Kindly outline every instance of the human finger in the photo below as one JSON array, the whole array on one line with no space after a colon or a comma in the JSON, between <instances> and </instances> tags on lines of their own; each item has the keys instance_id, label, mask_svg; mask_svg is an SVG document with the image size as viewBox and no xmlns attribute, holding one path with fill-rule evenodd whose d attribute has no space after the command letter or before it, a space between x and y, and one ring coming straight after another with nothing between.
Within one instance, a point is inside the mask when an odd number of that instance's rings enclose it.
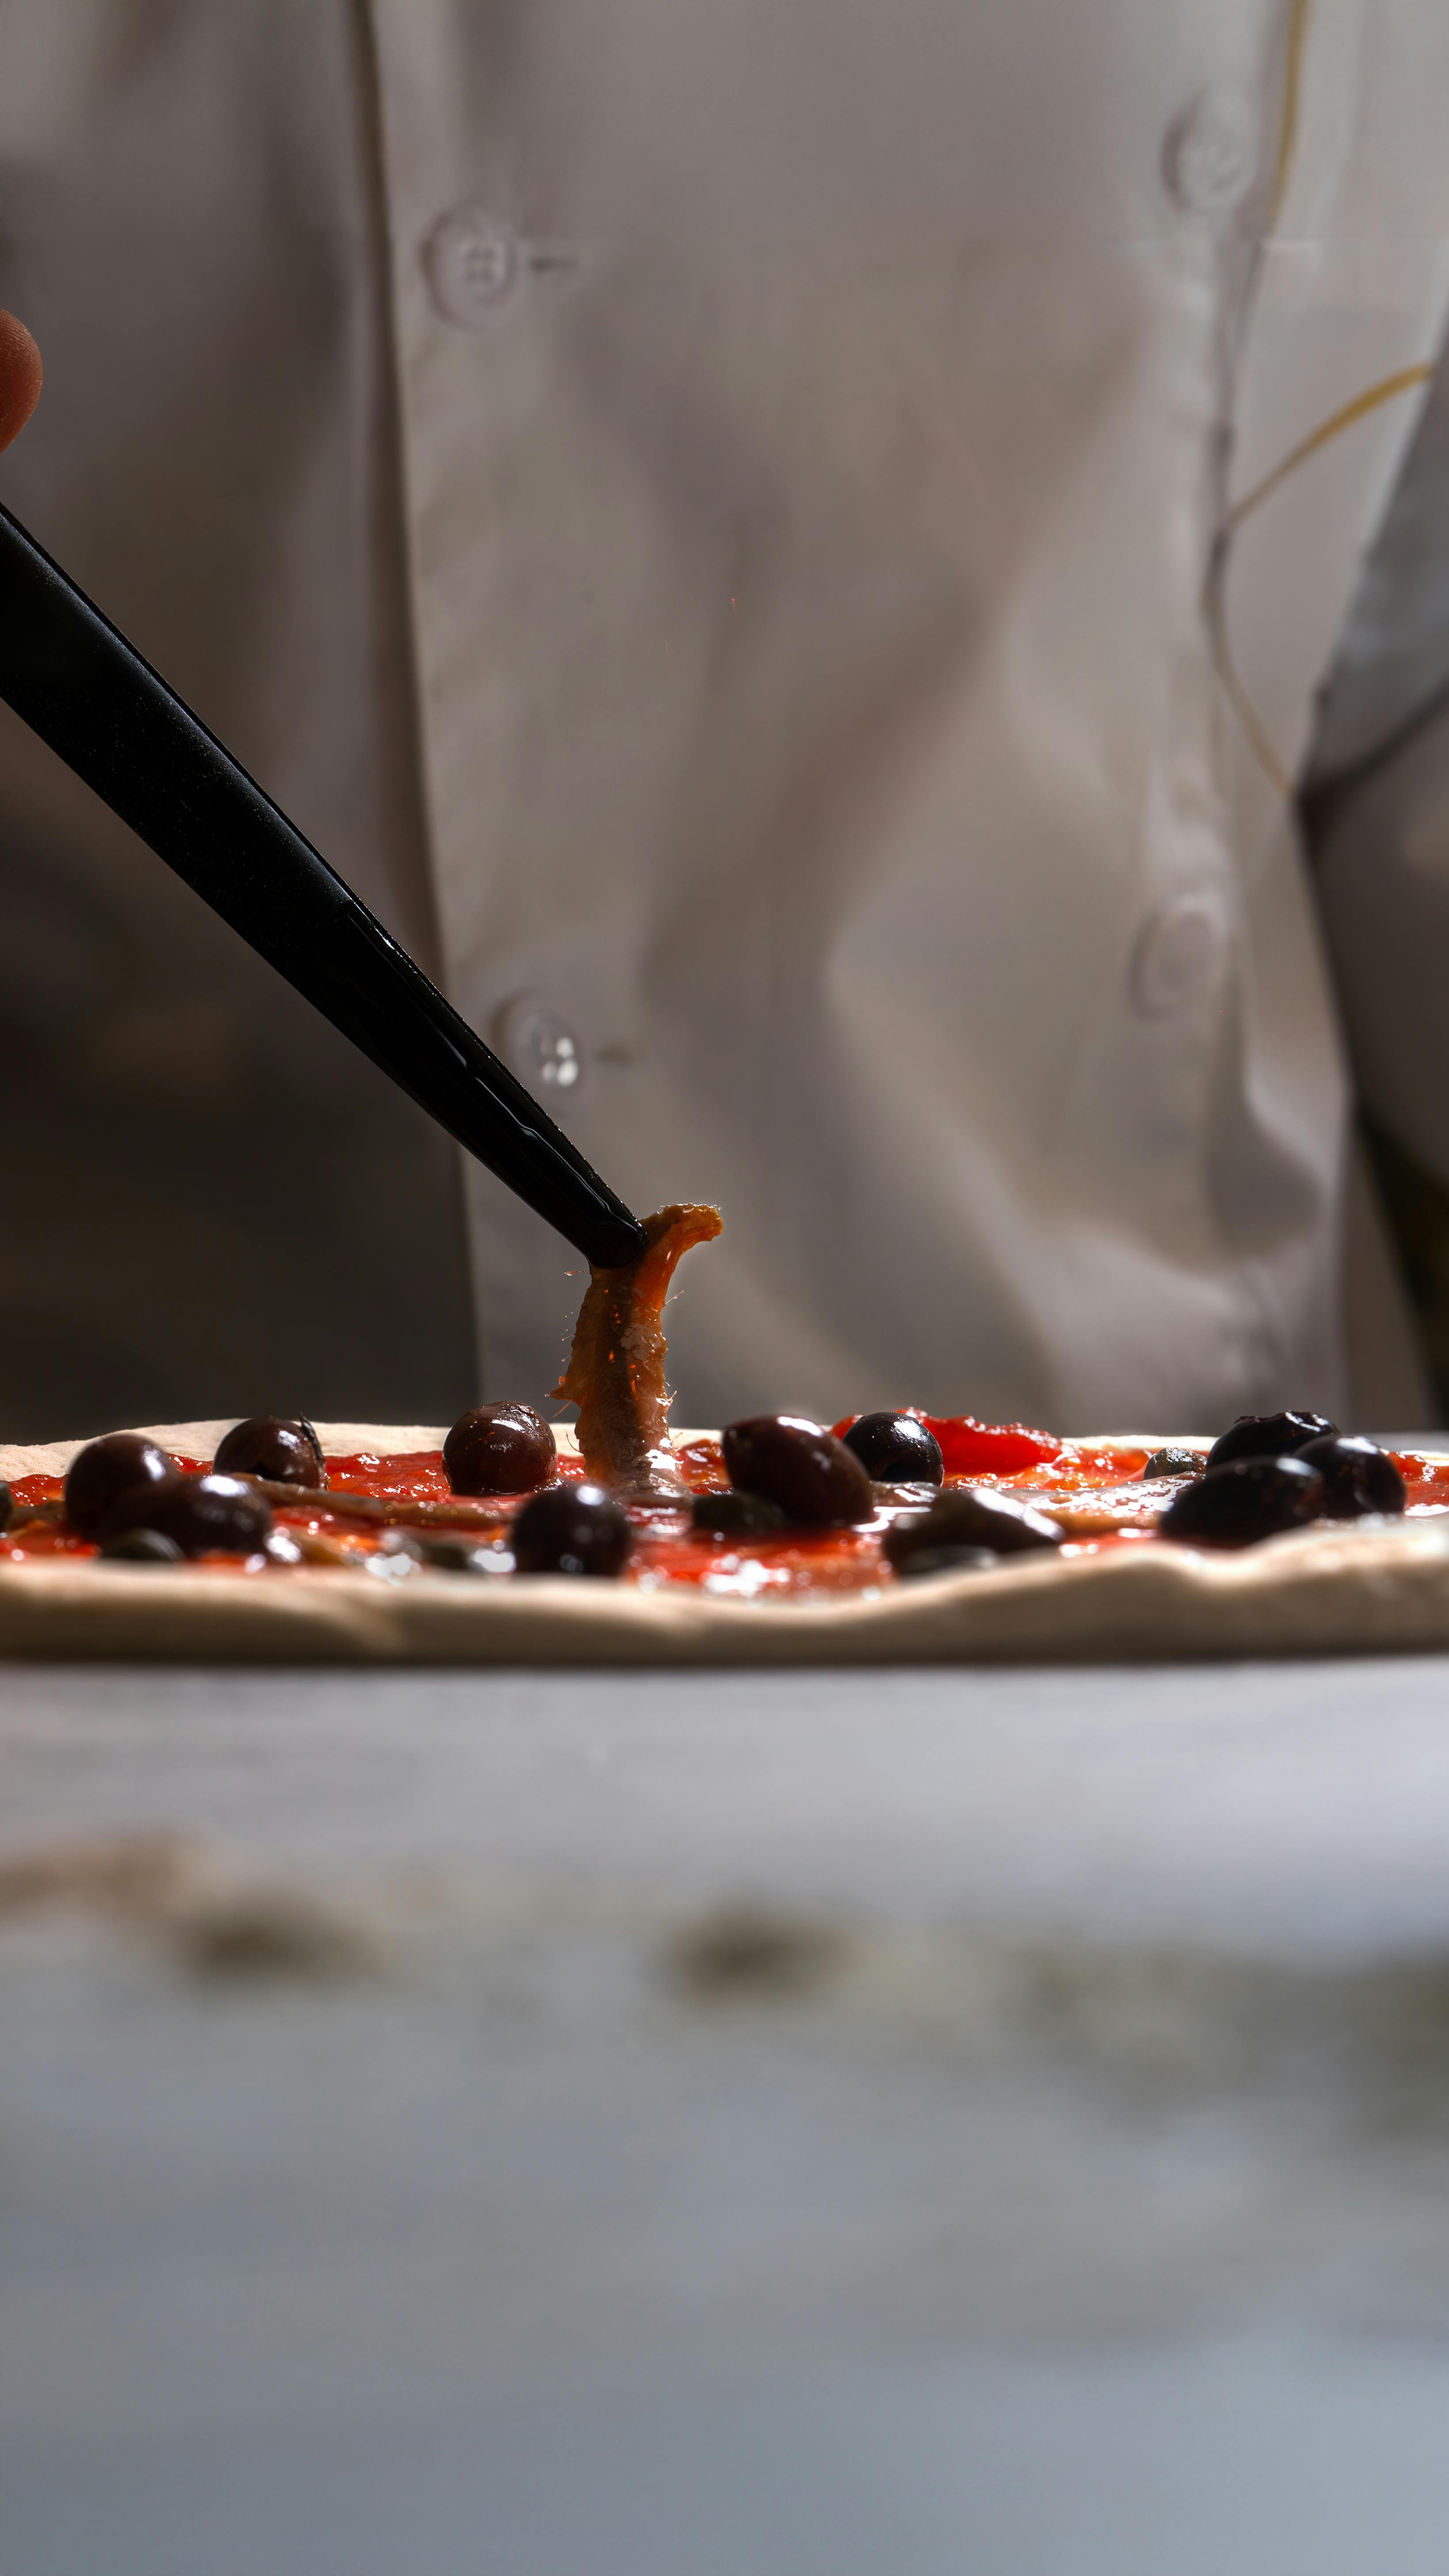
<instances>
[{"instance_id":1,"label":"human finger","mask_svg":"<svg viewBox=\"0 0 1449 2576\"><path fill-rule=\"evenodd\" d=\"M0 308L0 449L5 448L24 426L39 399L43 374L40 352L32 335L17 318Z\"/></svg>"}]
</instances>

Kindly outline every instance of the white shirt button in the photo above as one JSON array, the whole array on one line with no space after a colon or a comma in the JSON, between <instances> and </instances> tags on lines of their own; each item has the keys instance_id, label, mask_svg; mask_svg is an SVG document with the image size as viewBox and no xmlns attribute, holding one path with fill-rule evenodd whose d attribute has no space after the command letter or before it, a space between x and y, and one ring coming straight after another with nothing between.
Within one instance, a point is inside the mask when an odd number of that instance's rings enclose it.
<instances>
[{"instance_id":1,"label":"white shirt button","mask_svg":"<svg viewBox=\"0 0 1449 2576\"><path fill-rule=\"evenodd\" d=\"M1146 921L1134 949L1129 978L1131 997L1138 1011L1148 1017L1164 1016L1184 1008L1199 998L1215 978L1227 948L1227 931L1221 907L1210 894L1190 894L1166 904Z\"/></svg>"},{"instance_id":2,"label":"white shirt button","mask_svg":"<svg viewBox=\"0 0 1449 2576\"><path fill-rule=\"evenodd\" d=\"M526 990L509 997L494 1014L489 1028L490 1041L524 1086L545 1099L578 1097L587 1069L585 1052L573 1028L550 1004Z\"/></svg>"},{"instance_id":3,"label":"white shirt button","mask_svg":"<svg viewBox=\"0 0 1449 2576\"><path fill-rule=\"evenodd\" d=\"M1243 91L1226 83L1205 88L1182 109L1169 128L1163 147L1162 168L1168 191L1185 210L1206 217L1222 217L1234 211L1244 201L1256 178L1260 151L1259 119L1253 100Z\"/></svg>"},{"instance_id":4,"label":"white shirt button","mask_svg":"<svg viewBox=\"0 0 1449 2576\"><path fill-rule=\"evenodd\" d=\"M441 317L460 329L480 329L515 291L523 270L519 244L511 230L481 205L469 204L453 209L436 223L425 244L423 258L431 299Z\"/></svg>"}]
</instances>

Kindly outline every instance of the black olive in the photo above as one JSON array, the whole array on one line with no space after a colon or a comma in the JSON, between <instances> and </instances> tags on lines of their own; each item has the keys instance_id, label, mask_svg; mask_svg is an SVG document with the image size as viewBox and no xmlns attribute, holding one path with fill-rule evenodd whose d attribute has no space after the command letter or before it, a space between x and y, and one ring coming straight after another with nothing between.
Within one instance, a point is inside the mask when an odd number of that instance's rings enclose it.
<instances>
[{"instance_id":1,"label":"black olive","mask_svg":"<svg viewBox=\"0 0 1449 2576\"><path fill-rule=\"evenodd\" d=\"M379 1552L388 1557L407 1556L416 1563L437 1570L470 1574L490 1573L498 1569L498 1551L483 1543L454 1535L437 1535L421 1530L404 1530L395 1528L387 1532ZM505 1556L502 1570L508 1570Z\"/></svg>"},{"instance_id":2,"label":"black olive","mask_svg":"<svg viewBox=\"0 0 1449 2576\"><path fill-rule=\"evenodd\" d=\"M510 1542L519 1574L560 1573L568 1575L610 1577L618 1573L633 1550L633 1530L620 1503L599 1485L568 1480L544 1488L524 1504L513 1524Z\"/></svg>"},{"instance_id":3,"label":"black olive","mask_svg":"<svg viewBox=\"0 0 1449 2576\"><path fill-rule=\"evenodd\" d=\"M1294 1455L1316 1438L1335 1433L1338 1427L1325 1417L1313 1413L1287 1411L1266 1415L1242 1415L1213 1445L1203 1463L1205 1473L1238 1459L1253 1457L1279 1458Z\"/></svg>"},{"instance_id":4,"label":"black olive","mask_svg":"<svg viewBox=\"0 0 1449 2576\"><path fill-rule=\"evenodd\" d=\"M927 1511L896 1524L887 1532L882 1548L887 1561L899 1569L921 1553L935 1555L942 1551L987 1550L1000 1556L1060 1547L1064 1533L1055 1521L1020 1500L991 1490L957 1487L942 1494Z\"/></svg>"},{"instance_id":5,"label":"black olive","mask_svg":"<svg viewBox=\"0 0 1449 2576\"><path fill-rule=\"evenodd\" d=\"M66 1521L84 1539L99 1536L103 1520L112 1528L149 1522L149 1514L140 1509L140 1501L148 1491L178 1476L175 1462L158 1444L137 1433L117 1432L93 1441L77 1453L66 1475L64 1493ZM127 1495L139 1498L128 1522L119 1524L113 1517L114 1506Z\"/></svg>"},{"instance_id":6,"label":"black olive","mask_svg":"<svg viewBox=\"0 0 1449 2576\"><path fill-rule=\"evenodd\" d=\"M428 1537L423 1541L422 1560L431 1569L474 1575L490 1572L487 1549L480 1544L456 1538Z\"/></svg>"},{"instance_id":7,"label":"black olive","mask_svg":"<svg viewBox=\"0 0 1449 2576\"><path fill-rule=\"evenodd\" d=\"M844 1435L844 1444L861 1460L873 1482L885 1483L911 1482L937 1486L943 1482L944 1466L940 1444L922 1421L908 1413L881 1411L859 1417Z\"/></svg>"},{"instance_id":8,"label":"black olive","mask_svg":"<svg viewBox=\"0 0 1449 2576\"><path fill-rule=\"evenodd\" d=\"M1321 1510L1324 1517L1346 1520L1374 1514L1401 1515L1405 1508L1405 1484L1390 1455L1362 1436L1334 1434L1313 1441L1298 1453L1300 1462L1312 1466L1323 1478L1325 1492Z\"/></svg>"},{"instance_id":9,"label":"black olive","mask_svg":"<svg viewBox=\"0 0 1449 2576\"><path fill-rule=\"evenodd\" d=\"M1194 1477L1204 1471L1205 1461L1202 1453L1182 1447L1169 1446L1155 1451L1147 1460L1141 1472L1143 1480Z\"/></svg>"},{"instance_id":10,"label":"black olive","mask_svg":"<svg viewBox=\"0 0 1449 2576\"><path fill-rule=\"evenodd\" d=\"M842 1526L869 1520L875 1507L870 1478L861 1460L825 1427L803 1416L775 1415L750 1418L726 1427L722 1436L724 1461L732 1483L739 1490L760 1494L778 1503L791 1522L812 1526Z\"/></svg>"},{"instance_id":11,"label":"black olive","mask_svg":"<svg viewBox=\"0 0 1449 2576\"><path fill-rule=\"evenodd\" d=\"M227 1475L253 1475L295 1486L317 1489L326 1482L322 1454L312 1427L295 1418L253 1417L237 1423L221 1440L212 1463L216 1472Z\"/></svg>"},{"instance_id":12,"label":"black olive","mask_svg":"<svg viewBox=\"0 0 1449 2576\"><path fill-rule=\"evenodd\" d=\"M175 1564L183 1561L183 1550L174 1539L152 1528L140 1527L120 1532L104 1541L98 1549L100 1559L145 1564Z\"/></svg>"},{"instance_id":13,"label":"black olive","mask_svg":"<svg viewBox=\"0 0 1449 2576\"><path fill-rule=\"evenodd\" d=\"M694 1495L691 1505L691 1519L694 1532L722 1539L775 1537L788 1525L783 1508L762 1495L729 1489Z\"/></svg>"},{"instance_id":14,"label":"black olive","mask_svg":"<svg viewBox=\"0 0 1449 2576\"><path fill-rule=\"evenodd\" d=\"M525 1492L546 1484L554 1471L557 1452L553 1431L532 1407L503 1400L465 1412L448 1433L442 1454L451 1491L464 1495Z\"/></svg>"},{"instance_id":15,"label":"black olive","mask_svg":"<svg viewBox=\"0 0 1449 2576\"><path fill-rule=\"evenodd\" d=\"M176 1475L149 1488L143 1495L124 1494L111 1506L97 1534L103 1539L143 1526L174 1540L183 1555L191 1557L210 1552L247 1555L261 1550L272 1528L271 1506L249 1485L230 1475L214 1474Z\"/></svg>"},{"instance_id":16,"label":"black olive","mask_svg":"<svg viewBox=\"0 0 1449 2576\"><path fill-rule=\"evenodd\" d=\"M970 1570L988 1570L1000 1564L1000 1557L994 1549L974 1546L938 1546L919 1550L903 1557L896 1569L901 1579L913 1579L939 1574L957 1574Z\"/></svg>"},{"instance_id":17,"label":"black olive","mask_svg":"<svg viewBox=\"0 0 1449 2576\"><path fill-rule=\"evenodd\" d=\"M1158 1523L1159 1534L1167 1539L1229 1547L1244 1546L1307 1523L1319 1515L1324 1506L1324 1480L1314 1467L1293 1456L1241 1458L1208 1472L1174 1496Z\"/></svg>"},{"instance_id":18,"label":"black olive","mask_svg":"<svg viewBox=\"0 0 1449 2576\"><path fill-rule=\"evenodd\" d=\"M0 1482L0 1533L7 1529L16 1510L13 1493L8 1483Z\"/></svg>"}]
</instances>

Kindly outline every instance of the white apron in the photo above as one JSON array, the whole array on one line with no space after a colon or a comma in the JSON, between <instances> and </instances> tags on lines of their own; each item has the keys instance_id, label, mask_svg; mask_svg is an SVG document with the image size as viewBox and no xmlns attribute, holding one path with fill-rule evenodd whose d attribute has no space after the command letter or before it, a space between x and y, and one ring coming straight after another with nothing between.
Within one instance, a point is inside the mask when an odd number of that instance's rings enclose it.
<instances>
[{"instance_id":1,"label":"white apron","mask_svg":"<svg viewBox=\"0 0 1449 2576\"><path fill-rule=\"evenodd\" d=\"M535 0L506 12L474 0L222 1L178 15L10 0L0 122L15 258L0 283L52 354L46 402L0 475L0 491L93 586L366 895L426 948L430 888L448 987L634 1205L715 1197L728 1232L685 1271L670 1323L682 1418L790 1403L826 1414L894 1399L1053 1423L1201 1427L1276 1401L1379 1412L1413 1382L1386 1298L1373 1312L1374 1392L1349 1389L1344 1328L1346 1093L1330 993L1285 796L1367 538L1390 488L1449 296L1449 16L1431 0L1199 0L1174 10L1134 0ZM579 1265L483 1174L467 1174L473 1282L487 1390L537 1398L555 1378ZM1345 404L1400 377L1399 389L1314 452L1221 543L1229 509ZM90 826L4 734L29 810ZM445 1227L439 1163L400 1236ZM336 1219L345 1232L370 1193L360 1142ZM308 1046L288 1018L276 1059L287 1081ZM428 1329L393 1285L394 1340ZM246 1400L198 1379L186 1410Z\"/></svg>"}]
</instances>

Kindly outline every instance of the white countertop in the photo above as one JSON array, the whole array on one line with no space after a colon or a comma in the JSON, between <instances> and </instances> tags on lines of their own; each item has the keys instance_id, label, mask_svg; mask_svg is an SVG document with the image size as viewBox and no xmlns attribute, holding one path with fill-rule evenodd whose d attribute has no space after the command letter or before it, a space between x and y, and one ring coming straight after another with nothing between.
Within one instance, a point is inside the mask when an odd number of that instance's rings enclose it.
<instances>
[{"instance_id":1,"label":"white countertop","mask_svg":"<svg viewBox=\"0 0 1449 2576\"><path fill-rule=\"evenodd\" d=\"M703 1676L245 1674L8 1668L0 1690L0 2567L11 2576L760 2576L1441 2576L1449 2475L1449 1660L1122 1672Z\"/></svg>"}]
</instances>

